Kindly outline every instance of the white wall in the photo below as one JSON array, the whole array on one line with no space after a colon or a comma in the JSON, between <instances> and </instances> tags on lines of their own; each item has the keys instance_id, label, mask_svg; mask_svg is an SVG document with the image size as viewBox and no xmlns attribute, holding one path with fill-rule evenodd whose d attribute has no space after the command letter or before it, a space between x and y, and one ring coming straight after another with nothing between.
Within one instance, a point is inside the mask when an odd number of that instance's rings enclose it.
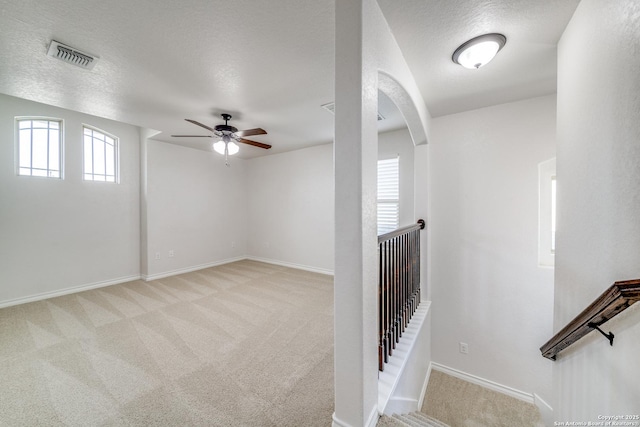
<instances>
[{"instance_id":1,"label":"white wall","mask_svg":"<svg viewBox=\"0 0 640 427\"><path fill-rule=\"evenodd\" d=\"M399 212L400 214L400 227L414 224L419 219L415 217L414 204L414 146L409 132L407 128L378 134L378 159L388 159L399 156L400 188Z\"/></svg>"},{"instance_id":2,"label":"white wall","mask_svg":"<svg viewBox=\"0 0 640 427\"><path fill-rule=\"evenodd\" d=\"M70 288L92 285L139 276L139 136L137 127L3 95L0 95L0 241L0 303ZM15 116L46 116L64 119L64 180L17 176L14 161ZM82 124L94 126L118 137L120 142L120 184L82 181Z\"/></svg>"},{"instance_id":3,"label":"white wall","mask_svg":"<svg viewBox=\"0 0 640 427\"><path fill-rule=\"evenodd\" d=\"M328 144L285 153L251 159L246 162L247 186L248 256L323 272L333 272L334 252L334 209L333 144Z\"/></svg>"},{"instance_id":4,"label":"white wall","mask_svg":"<svg viewBox=\"0 0 640 427\"><path fill-rule=\"evenodd\" d=\"M231 157L231 167L225 166L223 157L216 153L188 148L152 140L148 142L147 187L147 217L148 277L156 277L213 265L244 256L247 250L247 190L245 174L246 160ZM169 251L173 251L174 256L169 258ZM161 259L155 259L158 252Z\"/></svg>"},{"instance_id":5,"label":"white wall","mask_svg":"<svg viewBox=\"0 0 640 427\"><path fill-rule=\"evenodd\" d=\"M640 3L627 1L582 0L559 43L557 184L558 188L558 225L556 245L556 275L554 331L562 328L615 281L640 277L640 78ZM554 387L558 420L598 421L598 415L638 414L640 410L640 365L637 358L640 353L640 307L633 307L601 327L616 334L613 347L596 331L559 354L554 366Z\"/></svg>"},{"instance_id":6,"label":"white wall","mask_svg":"<svg viewBox=\"0 0 640 427\"><path fill-rule=\"evenodd\" d=\"M428 223L430 258L430 281L433 323L432 353L434 362L528 393L536 393L547 401L551 401L551 363L540 356L539 347L551 336L553 305L553 270L538 267L538 163L555 156L555 96L546 96L433 119L432 138L429 145L430 215ZM469 343L469 355L459 353L459 342Z\"/></svg>"}]
</instances>

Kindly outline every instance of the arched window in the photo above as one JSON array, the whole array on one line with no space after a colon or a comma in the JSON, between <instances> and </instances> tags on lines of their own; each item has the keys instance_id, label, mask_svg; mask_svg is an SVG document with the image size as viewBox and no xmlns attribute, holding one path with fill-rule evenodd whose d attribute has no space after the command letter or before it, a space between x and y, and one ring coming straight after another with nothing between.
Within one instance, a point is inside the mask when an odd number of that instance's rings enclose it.
<instances>
[{"instance_id":1,"label":"arched window","mask_svg":"<svg viewBox=\"0 0 640 427\"><path fill-rule=\"evenodd\" d=\"M83 166L83 174L84 180L91 181L118 182L118 138L97 129L85 126L83 128L83 155L84 159Z\"/></svg>"}]
</instances>

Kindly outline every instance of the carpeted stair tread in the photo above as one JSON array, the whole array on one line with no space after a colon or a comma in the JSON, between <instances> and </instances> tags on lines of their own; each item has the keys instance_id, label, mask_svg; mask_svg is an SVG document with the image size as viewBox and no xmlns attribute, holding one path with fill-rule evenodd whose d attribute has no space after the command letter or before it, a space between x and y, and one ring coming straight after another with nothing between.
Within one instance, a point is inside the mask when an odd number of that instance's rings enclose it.
<instances>
[{"instance_id":1,"label":"carpeted stair tread","mask_svg":"<svg viewBox=\"0 0 640 427\"><path fill-rule=\"evenodd\" d=\"M414 427L420 427L424 426L424 424L411 418L406 415L393 414L393 418L397 419L401 421L409 426Z\"/></svg>"},{"instance_id":2,"label":"carpeted stair tread","mask_svg":"<svg viewBox=\"0 0 640 427\"><path fill-rule=\"evenodd\" d=\"M400 420L395 418L384 415L382 415L378 421L378 422L375 427L407 427L408 425Z\"/></svg>"},{"instance_id":3,"label":"carpeted stair tread","mask_svg":"<svg viewBox=\"0 0 640 427\"><path fill-rule=\"evenodd\" d=\"M395 414L391 417L382 415L377 424L378 427L449 427L449 426L421 412L413 412L415 413L401 415Z\"/></svg>"},{"instance_id":4,"label":"carpeted stair tread","mask_svg":"<svg viewBox=\"0 0 640 427\"><path fill-rule=\"evenodd\" d=\"M410 414L408 415L410 416L428 423L427 425L435 427L450 427L449 425L438 420L422 412L418 411Z\"/></svg>"}]
</instances>

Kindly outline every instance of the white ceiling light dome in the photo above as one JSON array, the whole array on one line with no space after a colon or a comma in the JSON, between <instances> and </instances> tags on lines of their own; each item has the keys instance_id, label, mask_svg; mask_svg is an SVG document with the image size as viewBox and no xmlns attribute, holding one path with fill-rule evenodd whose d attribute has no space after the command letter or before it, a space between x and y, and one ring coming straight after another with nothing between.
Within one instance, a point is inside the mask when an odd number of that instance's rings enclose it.
<instances>
[{"instance_id":1,"label":"white ceiling light dome","mask_svg":"<svg viewBox=\"0 0 640 427\"><path fill-rule=\"evenodd\" d=\"M454 51L452 58L453 62L459 64L468 69L477 69L485 65L493 59L499 51L503 48L506 43L506 36L496 33L492 33L476 37L464 43Z\"/></svg>"}]
</instances>

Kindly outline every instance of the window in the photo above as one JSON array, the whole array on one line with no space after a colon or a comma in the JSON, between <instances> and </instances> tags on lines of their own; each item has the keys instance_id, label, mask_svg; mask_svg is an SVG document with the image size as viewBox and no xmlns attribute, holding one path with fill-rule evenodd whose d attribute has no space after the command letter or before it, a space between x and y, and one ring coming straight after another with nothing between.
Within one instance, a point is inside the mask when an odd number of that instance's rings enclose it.
<instances>
[{"instance_id":1,"label":"window","mask_svg":"<svg viewBox=\"0 0 640 427\"><path fill-rule=\"evenodd\" d=\"M556 163L555 158L539 163L539 233L538 256L539 265L543 267L554 267L555 247L556 221Z\"/></svg>"},{"instance_id":2,"label":"window","mask_svg":"<svg viewBox=\"0 0 640 427\"><path fill-rule=\"evenodd\" d=\"M54 178L62 178L61 160L62 146L61 134L62 126L62 121L53 119L21 118L17 120L18 160L18 175L35 176Z\"/></svg>"},{"instance_id":3,"label":"window","mask_svg":"<svg viewBox=\"0 0 640 427\"><path fill-rule=\"evenodd\" d=\"M556 226L556 178L554 175L551 179L551 252L555 254Z\"/></svg>"},{"instance_id":4,"label":"window","mask_svg":"<svg viewBox=\"0 0 640 427\"><path fill-rule=\"evenodd\" d=\"M399 227L399 157L378 161L378 175L377 210L378 234L379 235L392 231Z\"/></svg>"},{"instance_id":5,"label":"window","mask_svg":"<svg viewBox=\"0 0 640 427\"><path fill-rule=\"evenodd\" d=\"M118 139L99 130L84 126L83 131L83 135L84 165L83 169L84 175L84 180L91 181L118 182Z\"/></svg>"}]
</instances>

